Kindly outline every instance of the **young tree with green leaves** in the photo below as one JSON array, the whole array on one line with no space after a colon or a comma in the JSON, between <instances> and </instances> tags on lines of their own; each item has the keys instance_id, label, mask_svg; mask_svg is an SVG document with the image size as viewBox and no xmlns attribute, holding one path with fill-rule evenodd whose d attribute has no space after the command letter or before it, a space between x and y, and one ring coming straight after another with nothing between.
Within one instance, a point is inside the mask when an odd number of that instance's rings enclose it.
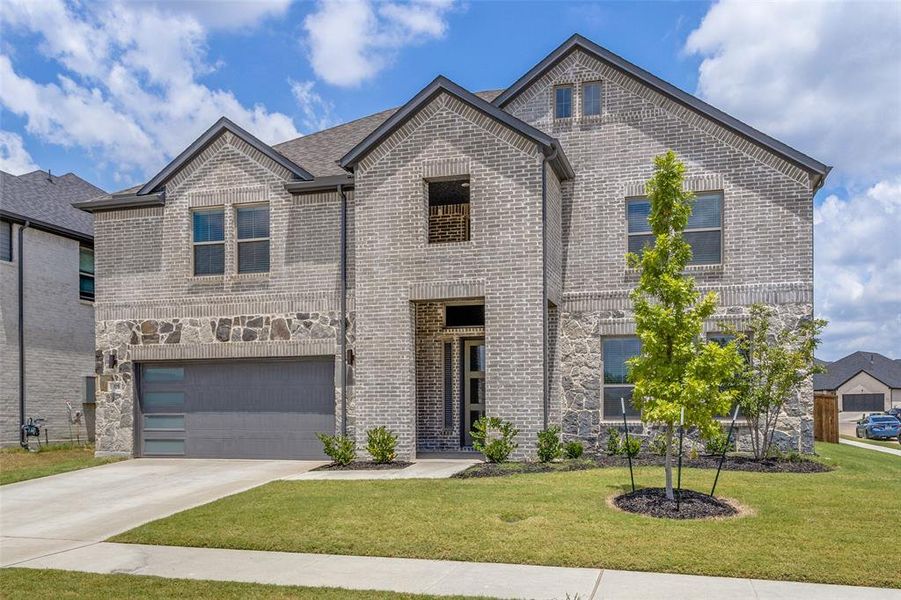
<instances>
[{"instance_id":1,"label":"young tree with green leaves","mask_svg":"<svg viewBox=\"0 0 901 600\"><path fill-rule=\"evenodd\" d=\"M776 312L773 308L760 304L751 306L751 320L742 332L732 327L725 328L735 336L735 345L747 359L731 384L738 394L738 401L741 411L749 425L753 453L757 459L765 458L769 455L778 422L786 402L798 394L805 381L815 373L824 372L823 368L815 363L814 354L821 333L827 322L821 319L803 319L793 328L775 326L774 319Z\"/></svg>"},{"instance_id":2,"label":"young tree with green leaves","mask_svg":"<svg viewBox=\"0 0 901 600\"><path fill-rule=\"evenodd\" d=\"M672 151L654 158L655 173L645 186L650 205L649 221L655 243L645 247L640 254L628 253L627 258L630 267L640 269L639 283L631 293L637 334L641 342L641 353L628 361L630 381L634 382L633 403L641 412L643 422L662 424L666 441L665 464L666 498L674 499L672 477L672 453L674 431L684 409L685 427L696 427L704 434L710 434L718 425L715 416L727 413L738 392L723 385L741 368L742 359L733 343L723 346L701 340L702 327L705 320L713 315L717 302L717 294L710 292L703 296L696 290L694 279L684 273L691 258L691 246L684 240L683 233L692 211L693 195L683 190L684 166Z\"/></svg>"}]
</instances>

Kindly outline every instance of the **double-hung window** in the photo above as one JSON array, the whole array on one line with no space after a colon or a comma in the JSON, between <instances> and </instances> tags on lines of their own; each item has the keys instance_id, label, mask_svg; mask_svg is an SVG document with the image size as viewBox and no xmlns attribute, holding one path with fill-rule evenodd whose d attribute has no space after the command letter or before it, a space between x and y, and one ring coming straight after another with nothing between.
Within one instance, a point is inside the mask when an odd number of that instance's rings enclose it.
<instances>
[{"instance_id":1,"label":"double-hung window","mask_svg":"<svg viewBox=\"0 0 901 600\"><path fill-rule=\"evenodd\" d=\"M603 419L610 420L621 418L622 414L621 399L625 401L626 415L630 417L639 416L639 412L631 403L634 385L627 380L628 371L627 360L640 354L641 346L640 340L636 337L622 337L620 338L607 338L602 340L603 380Z\"/></svg>"},{"instance_id":2,"label":"double-hung window","mask_svg":"<svg viewBox=\"0 0 901 600\"><path fill-rule=\"evenodd\" d=\"M220 207L209 209L195 209L192 214L193 228L193 271L195 276L216 275L224 274L225 265L224 222L224 209Z\"/></svg>"},{"instance_id":3,"label":"double-hung window","mask_svg":"<svg viewBox=\"0 0 901 600\"><path fill-rule=\"evenodd\" d=\"M554 113L556 119L572 118L573 91L573 87L570 85L555 87L555 98Z\"/></svg>"},{"instance_id":4,"label":"double-hung window","mask_svg":"<svg viewBox=\"0 0 901 600\"><path fill-rule=\"evenodd\" d=\"M92 248L84 246L80 246L79 251L79 296L81 300L94 301L95 295L95 279L94 252Z\"/></svg>"},{"instance_id":5,"label":"double-hung window","mask_svg":"<svg viewBox=\"0 0 901 600\"><path fill-rule=\"evenodd\" d=\"M718 191L696 194L692 212L684 232L684 239L691 247L692 252L691 265L713 265L722 263L722 216L723 194ZM650 201L645 198L631 198L627 200L628 246L629 252L640 253L645 246L653 245L654 239L648 219L650 211Z\"/></svg>"},{"instance_id":6,"label":"double-hung window","mask_svg":"<svg viewBox=\"0 0 901 600\"><path fill-rule=\"evenodd\" d=\"M270 268L270 219L268 204L237 207L237 231L238 273L259 273L268 272Z\"/></svg>"},{"instance_id":7,"label":"double-hung window","mask_svg":"<svg viewBox=\"0 0 901 600\"><path fill-rule=\"evenodd\" d=\"M601 113L601 84L596 82L594 83L587 83L582 85L582 116L599 116Z\"/></svg>"}]
</instances>

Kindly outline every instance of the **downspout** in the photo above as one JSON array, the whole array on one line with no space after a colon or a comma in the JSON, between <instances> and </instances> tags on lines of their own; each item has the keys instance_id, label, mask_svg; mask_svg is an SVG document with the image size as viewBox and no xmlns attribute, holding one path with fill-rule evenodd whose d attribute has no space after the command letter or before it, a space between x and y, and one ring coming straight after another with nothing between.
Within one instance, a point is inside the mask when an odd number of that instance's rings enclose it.
<instances>
[{"instance_id":1,"label":"downspout","mask_svg":"<svg viewBox=\"0 0 901 600\"><path fill-rule=\"evenodd\" d=\"M24 297L24 230L29 227L30 222L26 220L20 227L18 233L17 253L18 265L18 339L19 361L19 427L20 445L24 448L28 448L24 430L26 406L26 390L25 371L26 363L25 350Z\"/></svg>"},{"instance_id":2,"label":"downspout","mask_svg":"<svg viewBox=\"0 0 901 600\"><path fill-rule=\"evenodd\" d=\"M342 404L341 427L342 435L347 436L347 361L346 338L346 305L347 283L346 256L346 222L347 200L342 184L337 184L337 191L341 199L341 204L339 221L340 233L340 257L339 261L340 279L340 293L339 308L340 312L339 343L339 350L341 354L341 362L340 381Z\"/></svg>"},{"instance_id":3,"label":"downspout","mask_svg":"<svg viewBox=\"0 0 901 600\"><path fill-rule=\"evenodd\" d=\"M546 171L547 161L556 159L557 151L556 148L550 156L543 155L541 167L542 195L541 213L542 217L542 294L543 358L543 425L546 430L549 425L549 405L548 336L549 332L548 321L547 267L547 182Z\"/></svg>"}]
</instances>

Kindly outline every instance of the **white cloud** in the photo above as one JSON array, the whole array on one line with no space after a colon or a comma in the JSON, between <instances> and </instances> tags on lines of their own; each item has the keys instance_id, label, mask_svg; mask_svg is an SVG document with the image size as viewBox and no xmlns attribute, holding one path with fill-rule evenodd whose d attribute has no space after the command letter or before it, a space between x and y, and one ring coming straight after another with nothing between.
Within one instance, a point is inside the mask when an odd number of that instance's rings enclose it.
<instances>
[{"instance_id":1,"label":"white cloud","mask_svg":"<svg viewBox=\"0 0 901 600\"><path fill-rule=\"evenodd\" d=\"M17 134L5 131L0 131L0 169L14 175L19 175L37 170L38 166L33 162L32 158L25 148L22 138Z\"/></svg>"},{"instance_id":2,"label":"white cloud","mask_svg":"<svg viewBox=\"0 0 901 600\"><path fill-rule=\"evenodd\" d=\"M291 79L290 83L292 92L303 114L303 125L308 132L319 131L335 125L338 121L333 114L334 108L333 103L323 98L319 93L314 90L315 82L311 81L298 82Z\"/></svg>"},{"instance_id":3,"label":"white cloud","mask_svg":"<svg viewBox=\"0 0 901 600\"><path fill-rule=\"evenodd\" d=\"M863 193L844 200L832 194L815 211L815 294L819 313L830 321L824 336L824 358L835 359L857 350L876 351L893 358L901 358L901 233L901 176L875 184Z\"/></svg>"},{"instance_id":4,"label":"white cloud","mask_svg":"<svg viewBox=\"0 0 901 600\"><path fill-rule=\"evenodd\" d=\"M901 162L901 9L897 2L746 2L738 0L723 0L709 10L699 27L689 35L685 50L703 57L699 75L698 93L710 102L767 133L788 142L820 160L837 166L837 175L874 180L897 173Z\"/></svg>"},{"instance_id":5,"label":"white cloud","mask_svg":"<svg viewBox=\"0 0 901 600\"><path fill-rule=\"evenodd\" d=\"M815 211L815 311L829 320L820 354L831 360L857 350L871 350L901 359L901 181L901 6L896 2L749 2L722 0L710 8L699 26L688 36L685 51L702 56L697 92L710 103L836 168L826 185L843 186L850 192L827 197Z\"/></svg>"},{"instance_id":6,"label":"white cloud","mask_svg":"<svg viewBox=\"0 0 901 600\"><path fill-rule=\"evenodd\" d=\"M390 64L397 52L404 47L443 37L447 28L447 14L453 7L453 0L420 0L407 3L377 3L372 0L319 0L316 11L305 17L306 44L309 51L311 64L318 77L331 84L341 86L354 86L373 77Z\"/></svg>"},{"instance_id":7,"label":"white cloud","mask_svg":"<svg viewBox=\"0 0 901 600\"><path fill-rule=\"evenodd\" d=\"M102 162L115 165L117 179L127 182L148 177L195 139L223 114L270 144L299 135L291 118L281 113L268 111L262 103L246 107L229 90L211 89L198 80L213 69L206 61L207 28L199 19L207 14L201 3L187 2L195 11L175 12L183 3L102 4L83 6L57 0L37 3L10 0L4 3L3 29L28 31L40 37L39 52L60 64L63 70L54 82L40 83L17 71L9 57L0 54L0 104L26 120L26 131L50 143L84 148ZM265 11L254 11L217 26L247 25L272 12L274 4Z\"/></svg>"},{"instance_id":8,"label":"white cloud","mask_svg":"<svg viewBox=\"0 0 901 600\"><path fill-rule=\"evenodd\" d=\"M218 1L208 0L155 0L152 4L160 10L168 11L174 14L189 14L206 27L212 29L234 30L254 26L268 18L284 15L293 0L222 0Z\"/></svg>"}]
</instances>

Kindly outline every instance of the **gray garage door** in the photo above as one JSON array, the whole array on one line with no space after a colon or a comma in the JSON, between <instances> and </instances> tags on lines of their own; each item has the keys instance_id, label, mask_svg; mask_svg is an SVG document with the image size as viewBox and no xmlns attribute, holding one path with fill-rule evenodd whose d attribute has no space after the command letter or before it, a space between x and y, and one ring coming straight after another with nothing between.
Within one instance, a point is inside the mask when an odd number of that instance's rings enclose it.
<instances>
[{"instance_id":1,"label":"gray garage door","mask_svg":"<svg viewBox=\"0 0 901 600\"><path fill-rule=\"evenodd\" d=\"M198 458L264 458L307 459L324 457L316 432L334 432L334 360L331 356L311 359L284 361L234 361L145 364L141 366L140 388L139 453L144 456L180 456Z\"/></svg>"},{"instance_id":2,"label":"gray garage door","mask_svg":"<svg viewBox=\"0 0 901 600\"><path fill-rule=\"evenodd\" d=\"M880 393L872 393L868 394L842 394L842 410L845 412L868 411L883 411L885 408L885 401L884 394Z\"/></svg>"}]
</instances>

